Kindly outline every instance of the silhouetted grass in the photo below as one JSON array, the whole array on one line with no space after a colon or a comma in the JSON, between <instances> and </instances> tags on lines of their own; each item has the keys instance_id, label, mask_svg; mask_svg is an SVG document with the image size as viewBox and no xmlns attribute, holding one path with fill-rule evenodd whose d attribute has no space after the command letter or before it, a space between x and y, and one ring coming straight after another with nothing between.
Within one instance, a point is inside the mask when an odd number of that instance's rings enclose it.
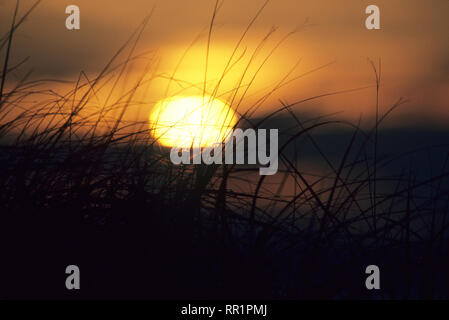
<instances>
[{"instance_id":1,"label":"silhouetted grass","mask_svg":"<svg viewBox=\"0 0 449 320\"><path fill-rule=\"evenodd\" d=\"M1 189L2 297L162 298L447 298L449 294L448 213L449 207L447 162L449 154L447 146L427 150L445 158L440 168L434 167L429 160L430 173L423 174L412 165L412 156L422 154L422 149L396 157L380 154L379 132L383 122L393 110L403 103L402 98L382 115L376 98L376 118L371 129L323 116L305 121L294 110L308 101L353 90L328 93L290 103L280 102L281 107L261 119L254 118L254 111L289 80L290 73L245 113L239 113L238 109L263 64L250 76L245 69L232 95L231 105L240 116L239 127L263 128L283 113L294 121L292 126L280 128L280 171L274 177L260 176L254 166L224 165L172 165L166 149L159 147L149 131L147 123L128 123L122 119L128 108L140 107L133 99L139 89L151 82L151 60L136 81L117 98L114 94L125 81L134 61L146 56L135 54L136 45L150 17L146 17L130 38L113 56L97 76L91 80L81 71L73 90L62 96L51 90L41 88L43 84L51 87L51 82L29 81L25 78L14 83L8 76L15 67L8 64L15 31L29 14L34 6L21 19L14 12L11 28L1 41L4 58L0 93ZM319 144L314 131L324 128L344 127L352 132L345 146L336 157ZM81 267L83 289L75 294L64 288L65 267L71 263ZM365 267L376 263L381 269L381 291L371 292L365 289ZM218 96L220 82L232 67L242 40L259 15L259 11L243 33L220 79L209 95ZM312 164L320 167L318 174L301 165L301 147L307 144L316 151ZM380 68L371 63L376 76L376 97L380 89ZM219 5L217 1L209 29L208 44ZM40 101L28 107L29 97L39 97ZM202 91L206 94L208 81L205 75ZM177 81L176 70L169 77L173 83ZM250 79L249 84L243 85L247 75Z\"/></svg>"}]
</instances>

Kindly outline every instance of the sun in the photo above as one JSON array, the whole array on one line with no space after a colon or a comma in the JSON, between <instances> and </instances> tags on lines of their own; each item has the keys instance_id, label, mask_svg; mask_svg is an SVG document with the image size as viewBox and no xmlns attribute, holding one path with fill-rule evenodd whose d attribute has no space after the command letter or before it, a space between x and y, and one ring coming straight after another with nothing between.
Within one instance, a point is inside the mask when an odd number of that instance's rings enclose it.
<instances>
[{"instance_id":1,"label":"sun","mask_svg":"<svg viewBox=\"0 0 449 320\"><path fill-rule=\"evenodd\" d=\"M152 135L161 145L169 147L187 148L194 147L210 147L225 141L227 137L227 133L236 125L237 121L236 114L229 105L219 99L207 95L203 96L175 96L159 101L155 106L149 118L150 128Z\"/></svg>"}]
</instances>

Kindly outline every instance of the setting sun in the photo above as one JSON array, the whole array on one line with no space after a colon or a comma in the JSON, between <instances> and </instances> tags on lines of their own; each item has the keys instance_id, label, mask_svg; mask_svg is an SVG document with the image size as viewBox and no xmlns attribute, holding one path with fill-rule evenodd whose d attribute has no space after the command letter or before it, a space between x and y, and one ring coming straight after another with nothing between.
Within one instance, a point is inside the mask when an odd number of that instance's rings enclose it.
<instances>
[{"instance_id":1,"label":"setting sun","mask_svg":"<svg viewBox=\"0 0 449 320\"><path fill-rule=\"evenodd\" d=\"M190 148L191 146L200 147L212 146L225 140L227 130L233 128L237 121L234 111L225 102L207 95L205 96L187 96L189 97L178 96L172 97L159 101L156 105L149 118L151 133L162 146Z\"/></svg>"}]
</instances>

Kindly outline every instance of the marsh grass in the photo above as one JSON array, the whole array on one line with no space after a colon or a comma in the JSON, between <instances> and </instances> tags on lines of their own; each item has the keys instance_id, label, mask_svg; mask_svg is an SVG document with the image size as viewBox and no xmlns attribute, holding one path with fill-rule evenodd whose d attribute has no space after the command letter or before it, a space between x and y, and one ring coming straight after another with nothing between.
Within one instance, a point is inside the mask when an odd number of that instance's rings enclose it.
<instances>
[{"instance_id":1,"label":"marsh grass","mask_svg":"<svg viewBox=\"0 0 449 320\"><path fill-rule=\"evenodd\" d=\"M82 71L72 90L64 96L44 87L51 87L52 81L11 80L10 74L23 64L9 65L14 34L36 6L22 17L18 18L18 6L14 12L12 26L0 41L4 61L0 88L1 191L2 297L169 298L447 298L449 293L448 209L448 146L423 151L444 157L442 165L425 176L402 164L423 150L392 157L380 154L379 128L392 111L405 102L401 98L382 115L376 98L376 117L373 127L368 129L327 116L302 120L296 111L304 103L327 96L347 93L357 89L328 93L289 103L280 101L281 107L262 118L254 118L254 112L278 89L292 80L290 72L243 114L239 112L248 89L255 80L263 64L251 75L246 68L231 94L230 104L240 117L239 127L263 128L279 115L289 116L292 126L281 128L280 170L275 177L258 176L256 167L232 165L172 165L166 149L159 147L147 124L123 121L127 109L142 106L134 98L138 90L149 85L154 77L161 76L176 82L176 69L170 76L157 74L152 68L151 58L138 79L117 98L121 82L130 82L127 76L134 60L146 57L135 53L136 45L151 15L147 17L93 80ZM327 153L313 133L327 127L343 127L352 132L345 146L336 156ZM218 97L221 80L240 57L236 56L242 41L267 3L265 3L250 22L237 43L223 73L211 89L205 72L203 92ZM64 288L65 267L70 264L80 265L83 276L81 293L75 295ZM380 265L382 272L382 291L372 292L365 289L365 267L371 264ZM309 144L315 151L314 162L322 168L319 173L307 171L307 166L300 166L302 144ZM217 2L208 31L206 67L215 17L221 5ZM376 97L380 91L380 65L371 62L375 76ZM393 173L384 169L399 161L402 169ZM287 34L267 56L265 62L288 36ZM46 97L33 104L26 102L35 97ZM272 29L261 42L261 46L274 33ZM249 63L261 50L257 46Z\"/></svg>"}]
</instances>

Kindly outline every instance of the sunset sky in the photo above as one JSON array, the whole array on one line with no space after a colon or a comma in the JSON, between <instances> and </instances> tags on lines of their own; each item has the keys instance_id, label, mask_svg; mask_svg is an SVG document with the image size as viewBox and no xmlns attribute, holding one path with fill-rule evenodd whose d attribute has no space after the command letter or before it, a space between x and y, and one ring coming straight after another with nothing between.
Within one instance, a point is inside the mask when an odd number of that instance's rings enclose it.
<instances>
[{"instance_id":1,"label":"sunset sky","mask_svg":"<svg viewBox=\"0 0 449 320\"><path fill-rule=\"evenodd\" d=\"M183 298L191 316L211 313L190 311L194 301L200 301L196 310L218 307L218 314L260 314L262 306L269 318L280 318L269 302L312 300L413 300L448 299L449 288L449 0L0 0L0 213L0 299L115 300L174 300L173 309L165 303L167 314L184 315ZM380 28L368 29L369 7L380 10ZM70 28L70 20L80 9L80 27ZM221 310L226 300L254 301L246 306L228 304ZM199 307L202 301L212 301L209 307Z\"/></svg>"},{"instance_id":2,"label":"sunset sky","mask_svg":"<svg viewBox=\"0 0 449 320\"><path fill-rule=\"evenodd\" d=\"M331 64L308 75L290 82L274 94L259 110L263 113L280 106L279 100L291 102L330 92L374 85L374 75L367 59L382 60L382 78L381 107L384 111L402 96L411 101L400 110L403 115L443 122L449 117L449 46L447 34L449 27L449 1L441 0L386 0L356 1L351 0L331 1L325 0L305 1L278 0L269 2L238 48L237 55L245 54L223 83L220 92L224 94L235 86L255 49L274 25L277 29L264 45L251 69L253 73L279 40L293 30L299 29L282 43L263 68L240 108L244 109L291 72L290 79L325 65ZM204 79L207 32L215 2L211 0L179 1L128 0L124 2L103 0L43 0L17 33L13 50L13 64L30 55L27 65L14 75L18 78L32 68L36 78L54 78L75 81L81 69L91 76L99 72L111 56L129 37L148 13L154 10L149 23L143 34L136 53L150 50L154 74L171 74L185 51L199 35L176 72L176 78L189 83L201 83ZM225 0L219 10L212 35L207 79L212 82L218 78L235 46L246 27L262 5L263 1L247 1ZM371 88L352 93L324 98L297 107L299 111L319 113L341 112L340 117L355 119L361 114L368 117L374 112L375 90ZM167 80L162 77L151 83L145 94L147 101L143 114L149 113L152 106L164 96ZM65 7L72 4L78 5L81 11L81 30L71 32L65 28ZM379 5L381 14L381 30L366 30L365 25L365 8L371 4ZM15 1L0 0L0 29L3 36L10 26ZM35 2L31 0L21 2L22 13ZM59 84L56 89L64 91L68 85ZM180 89L172 85L170 95ZM300 58L300 63L292 70Z\"/></svg>"}]
</instances>

